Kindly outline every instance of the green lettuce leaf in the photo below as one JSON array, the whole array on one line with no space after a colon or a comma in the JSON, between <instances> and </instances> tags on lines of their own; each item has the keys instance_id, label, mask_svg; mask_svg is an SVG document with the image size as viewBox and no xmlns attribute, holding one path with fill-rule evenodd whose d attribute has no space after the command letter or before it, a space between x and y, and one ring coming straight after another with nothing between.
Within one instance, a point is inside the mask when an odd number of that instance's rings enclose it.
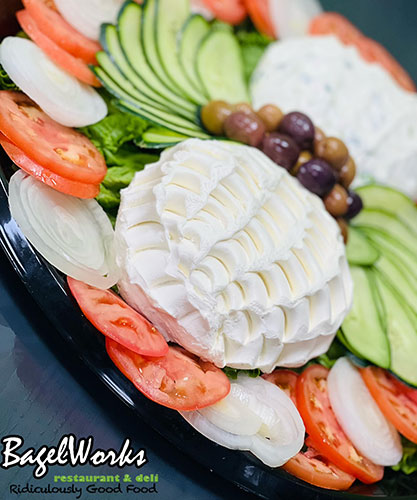
<instances>
[{"instance_id":1,"label":"green lettuce leaf","mask_svg":"<svg viewBox=\"0 0 417 500\"><path fill-rule=\"evenodd\" d=\"M411 474L417 471L417 445L402 437L403 451L403 455L402 459L398 465L391 467L395 471L400 471L407 475Z\"/></svg>"},{"instance_id":2,"label":"green lettuce leaf","mask_svg":"<svg viewBox=\"0 0 417 500\"><path fill-rule=\"evenodd\" d=\"M261 375L262 371L258 369L250 370L243 370L231 368L226 366L227 367L223 368L223 372L227 375L227 377L233 380L237 379L239 373L244 373L248 375L250 377L255 378Z\"/></svg>"},{"instance_id":3,"label":"green lettuce leaf","mask_svg":"<svg viewBox=\"0 0 417 500\"><path fill-rule=\"evenodd\" d=\"M246 80L249 81L258 63L268 46L273 40L267 36L255 31L240 30L236 34L241 47Z\"/></svg>"},{"instance_id":4,"label":"green lettuce leaf","mask_svg":"<svg viewBox=\"0 0 417 500\"><path fill-rule=\"evenodd\" d=\"M20 90L13 82L2 66L0 64L0 90Z\"/></svg>"}]
</instances>

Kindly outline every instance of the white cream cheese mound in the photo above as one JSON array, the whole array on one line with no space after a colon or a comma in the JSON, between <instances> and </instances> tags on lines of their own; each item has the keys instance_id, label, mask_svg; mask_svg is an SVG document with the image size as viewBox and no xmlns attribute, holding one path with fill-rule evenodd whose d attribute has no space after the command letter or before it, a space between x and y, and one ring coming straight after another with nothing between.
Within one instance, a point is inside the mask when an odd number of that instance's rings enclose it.
<instances>
[{"instance_id":1,"label":"white cream cheese mound","mask_svg":"<svg viewBox=\"0 0 417 500\"><path fill-rule=\"evenodd\" d=\"M220 367L257 368L269 373L277 366L298 366L326 351L350 307L352 299L352 285L345 254L345 247L337 224L326 211L321 200L302 187L297 181L258 150L250 147L222 142L190 139L163 153L158 162L137 173L129 187L122 191L115 233L118 263L123 271L119 288L124 299L151 320L166 338Z\"/></svg>"},{"instance_id":2,"label":"white cream cheese mound","mask_svg":"<svg viewBox=\"0 0 417 500\"><path fill-rule=\"evenodd\" d=\"M252 78L251 87L252 98L255 109L270 103L278 105L285 112L297 110L304 112L328 135L336 136L345 141L358 167L358 180L372 178L382 183L391 185L403 191L413 198L417 199L417 94L404 91L381 66L365 62L354 47L347 47L332 36L314 36L288 39L271 45L260 62Z\"/></svg>"}]
</instances>

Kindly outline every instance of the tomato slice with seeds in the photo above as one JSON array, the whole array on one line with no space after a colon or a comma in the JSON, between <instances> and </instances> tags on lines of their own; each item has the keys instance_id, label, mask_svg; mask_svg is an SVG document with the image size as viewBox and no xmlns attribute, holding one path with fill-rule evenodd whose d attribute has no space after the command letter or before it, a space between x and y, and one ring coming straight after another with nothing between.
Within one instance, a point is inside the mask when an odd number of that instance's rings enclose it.
<instances>
[{"instance_id":1,"label":"tomato slice with seeds","mask_svg":"<svg viewBox=\"0 0 417 500\"><path fill-rule=\"evenodd\" d=\"M244 0L244 3L251 19L258 31L267 35L272 38L276 38L275 30L273 25L271 21L269 6L269 0Z\"/></svg>"},{"instance_id":2,"label":"tomato slice with seeds","mask_svg":"<svg viewBox=\"0 0 417 500\"><path fill-rule=\"evenodd\" d=\"M417 444L417 389L411 389L397 379L387 371L381 368L373 366L369 366L361 370L361 375L373 397L384 415L392 424L397 430L409 440Z\"/></svg>"},{"instance_id":3,"label":"tomato slice with seeds","mask_svg":"<svg viewBox=\"0 0 417 500\"><path fill-rule=\"evenodd\" d=\"M0 134L0 144L14 164L32 176L56 190L72 196L84 199L91 199L98 196L100 189L99 185L88 184L70 180L59 176L44 168L40 165L34 162L28 157L18 148L7 139L4 135Z\"/></svg>"},{"instance_id":4,"label":"tomato slice with seeds","mask_svg":"<svg viewBox=\"0 0 417 500\"><path fill-rule=\"evenodd\" d=\"M305 444L308 447L306 451L300 452L282 466L284 470L310 484L327 489L338 490L346 490L354 483L355 477L343 471L337 467L315 449L310 438L307 437ZM278 369L270 374L262 375L263 378L276 385L287 394L296 406L296 386L299 375L294 371L286 369Z\"/></svg>"},{"instance_id":5,"label":"tomato slice with seeds","mask_svg":"<svg viewBox=\"0 0 417 500\"><path fill-rule=\"evenodd\" d=\"M298 377L297 373L291 370L285 369L277 369L271 373L262 375L262 378L276 385L288 395L295 405L297 405L296 398L296 385Z\"/></svg>"},{"instance_id":6,"label":"tomato slice with seeds","mask_svg":"<svg viewBox=\"0 0 417 500\"><path fill-rule=\"evenodd\" d=\"M159 358L147 358L131 351L107 337L106 342L107 353L120 371L134 384L137 389L154 402L172 409L184 411L193 411L213 404L226 397L230 390L230 383L225 373L211 363L203 361L179 347L169 346L168 354Z\"/></svg>"},{"instance_id":7,"label":"tomato slice with seeds","mask_svg":"<svg viewBox=\"0 0 417 500\"><path fill-rule=\"evenodd\" d=\"M86 84L97 87L102 85L82 59L75 57L68 52L64 50L58 45L48 36L44 34L30 13L26 9L17 11L16 16L21 27L25 32L48 57L63 69Z\"/></svg>"},{"instance_id":8,"label":"tomato slice with seeds","mask_svg":"<svg viewBox=\"0 0 417 500\"><path fill-rule=\"evenodd\" d=\"M247 16L247 11L244 4L244 0L203 0L203 2L206 6L214 15L218 19L227 23L235 25L241 23Z\"/></svg>"},{"instance_id":9,"label":"tomato slice with seeds","mask_svg":"<svg viewBox=\"0 0 417 500\"><path fill-rule=\"evenodd\" d=\"M96 53L102 49L99 43L86 37L74 28L55 10L49 7L45 0L23 0L23 4L43 33L65 51L89 64L96 64Z\"/></svg>"},{"instance_id":10,"label":"tomato slice with seeds","mask_svg":"<svg viewBox=\"0 0 417 500\"><path fill-rule=\"evenodd\" d=\"M124 302L120 297L110 290L101 290L69 277L67 281L70 289L81 310L89 321L102 333L133 352L143 355L157 357L164 356L168 351L168 345L164 338L150 322Z\"/></svg>"},{"instance_id":11,"label":"tomato slice with seeds","mask_svg":"<svg viewBox=\"0 0 417 500\"><path fill-rule=\"evenodd\" d=\"M303 419L307 433L315 448L325 457L342 470L368 484L378 481L383 478L384 468L373 463L359 453L345 434L337 421L336 417L331 408L327 390L327 378L329 370L320 365L311 365L298 377L296 388L297 407Z\"/></svg>"},{"instance_id":12,"label":"tomato slice with seeds","mask_svg":"<svg viewBox=\"0 0 417 500\"><path fill-rule=\"evenodd\" d=\"M307 438L306 443L308 447L305 452L301 452L284 464L283 469L308 483L322 488L334 490L346 490L352 485L356 478L354 476L343 471L337 467L315 449L311 443Z\"/></svg>"},{"instance_id":13,"label":"tomato slice with seeds","mask_svg":"<svg viewBox=\"0 0 417 500\"><path fill-rule=\"evenodd\" d=\"M47 115L30 99L22 93L11 91L0 91L0 131L11 142L32 160L51 172L67 179L90 184L99 184L105 176L107 169L104 158L88 138L75 130L57 123Z\"/></svg>"}]
</instances>

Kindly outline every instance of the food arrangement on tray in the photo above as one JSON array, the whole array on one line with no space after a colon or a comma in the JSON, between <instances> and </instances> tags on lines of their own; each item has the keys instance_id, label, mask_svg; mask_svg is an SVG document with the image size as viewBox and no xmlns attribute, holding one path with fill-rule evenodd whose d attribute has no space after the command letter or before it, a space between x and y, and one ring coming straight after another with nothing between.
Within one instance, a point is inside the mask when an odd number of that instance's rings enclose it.
<instances>
[{"instance_id":1,"label":"food arrangement on tray","mask_svg":"<svg viewBox=\"0 0 417 500\"><path fill-rule=\"evenodd\" d=\"M16 17L23 31L0 42L0 144L17 168L9 183L9 210L26 238L47 261L67 276L68 285L83 314L106 339L107 356L146 398L180 413L191 426L212 441L230 449L249 451L270 468L280 467L304 481L326 489L346 490L357 480L369 485L382 479L386 466L403 475L417 471L417 208L413 200L417 199L417 93L411 78L383 47L371 40L338 14L324 12L314 0L237 0L190 2L186 0L102 1L100 9L80 0L25 0Z\"/></svg>"}]
</instances>

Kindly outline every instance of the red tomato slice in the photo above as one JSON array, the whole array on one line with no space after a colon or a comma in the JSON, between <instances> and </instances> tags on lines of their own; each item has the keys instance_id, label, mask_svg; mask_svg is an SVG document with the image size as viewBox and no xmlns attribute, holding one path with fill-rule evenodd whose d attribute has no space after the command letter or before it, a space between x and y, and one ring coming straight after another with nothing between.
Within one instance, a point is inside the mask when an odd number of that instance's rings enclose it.
<instances>
[{"instance_id":1,"label":"red tomato slice","mask_svg":"<svg viewBox=\"0 0 417 500\"><path fill-rule=\"evenodd\" d=\"M298 377L297 373L291 370L283 369L278 369L270 374L266 374L262 375L262 378L276 385L288 395L296 406L297 403L296 400L296 385Z\"/></svg>"},{"instance_id":2,"label":"red tomato slice","mask_svg":"<svg viewBox=\"0 0 417 500\"><path fill-rule=\"evenodd\" d=\"M361 55L366 61L379 64L386 69L402 88L411 92L416 92L416 87L412 79L408 73L382 45L374 40L364 37L357 41L356 45Z\"/></svg>"},{"instance_id":3,"label":"red tomato slice","mask_svg":"<svg viewBox=\"0 0 417 500\"><path fill-rule=\"evenodd\" d=\"M277 38L276 37L275 29L271 21L270 13L269 8L269 0L244 0L244 3L251 19L258 31L259 31L273 38Z\"/></svg>"},{"instance_id":4,"label":"red tomato slice","mask_svg":"<svg viewBox=\"0 0 417 500\"><path fill-rule=\"evenodd\" d=\"M105 176L107 170L104 158L87 137L72 129L59 124L46 115L35 103L22 93L11 91L0 91L0 132L6 136L13 144L32 160L53 173L68 179L90 184L99 184Z\"/></svg>"},{"instance_id":5,"label":"red tomato slice","mask_svg":"<svg viewBox=\"0 0 417 500\"><path fill-rule=\"evenodd\" d=\"M75 57L64 50L51 39L43 33L30 13L26 10L21 10L16 13L19 24L26 33L39 47L52 60L59 66L72 75L88 85L99 87L100 83L88 66L83 60Z\"/></svg>"},{"instance_id":6,"label":"red tomato slice","mask_svg":"<svg viewBox=\"0 0 417 500\"><path fill-rule=\"evenodd\" d=\"M342 470L368 484L378 481L383 478L384 468L374 464L358 452L345 434L337 421L330 404L327 389L327 376L330 371L320 365L311 365L298 377L296 388L297 407L304 422L306 430L315 448L325 457Z\"/></svg>"},{"instance_id":7,"label":"red tomato slice","mask_svg":"<svg viewBox=\"0 0 417 500\"><path fill-rule=\"evenodd\" d=\"M110 290L101 290L69 277L67 281L70 289L80 308L88 320L102 333L131 351L146 356L158 357L166 355L168 351L168 345L164 338L149 321L129 306L123 300Z\"/></svg>"},{"instance_id":8,"label":"red tomato slice","mask_svg":"<svg viewBox=\"0 0 417 500\"><path fill-rule=\"evenodd\" d=\"M107 337L106 342L107 353L118 368L135 386L140 392L153 401L167 407L177 410L192 411L211 405L226 397L230 390L230 383L226 375L218 368L209 362L205 362L181 348L170 346L168 352L164 357L156 358L146 358L129 350Z\"/></svg>"},{"instance_id":9,"label":"red tomato slice","mask_svg":"<svg viewBox=\"0 0 417 500\"><path fill-rule=\"evenodd\" d=\"M409 91L416 92L416 87L411 77L406 71L382 45L375 41L367 37L343 16L339 14L330 12L325 12L312 20L309 29L310 34L315 35L323 35L332 34L338 37L342 43L356 46L362 56L366 61L379 64L390 73L400 86Z\"/></svg>"},{"instance_id":10,"label":"red tomato slice","mask_svg":"<svg viewBox=\"0 0 417 500\"><path fill-rule=\"evenodd\" d=\"M355 480L354 476L347 473L338 468L313 447L309 446L306 452L301 452L284 464L283 469L308 483L322 488L334 490L346 490L352 485Z\"/></svg>"},{"instance_id":11,"label":"red tomato slice","mask_svg":"<svg viewBox=\"0 0 417 500\"><path fill-rule=\"evenodd\" d=\"M214 14L216 18L227 23L234 25L241 23L247 16L247 12L243 0L203 0L204 3L209 10Z\"/></svg>"},{"instance_id":12,"label":"red tomato slice","mask_svg":"<svg viewBox=\"0 0 417 500\"><path fill-rule=\"evenodd\" d=\"M417 444L417 390L411 389L394 377L384 369L372 366L369 366L361 370L361 375L374 399L385 416L401 434L411 441Z\"/></svg>"},{"instance_id":13,"label":"red tomato slice","mask_svg":"<svg viewBox=\"0 0 417 500\"><path fill-rule=\"evenodd\" d=\"M69 180L59 176L46 169L34 162L28 157L18 148L7 139L4 135L0 134L0 144L3 148L9 157L16 165L29 174L56 190L69 195L84 199L90 199L98 196L100 189L99 185L87 184Z\"/></svg>"},{"instance_id":14,"label":"red tomato slice","mask_svg":"<svg viewBox=\"0 0 417 500\"><path fill-rule=\"evenodd\" d=\"M81 59L88 64L96 64L96 53L101 50L100 44L86 37L80 33L68 23L64 19L57 11L49 7L44 0L23 0L24 6L40 29L44 34L64 50L72 55Z\"/></svg>"},{"instance_id":15,"label":"red tomato slice","mask_svg":"<svg viewBox=\"0 0 417 500\"><path fill-rule=\"evenodd\" d=\"M334 35L338 37L342 43L349 45L354 44L357 40L359 38L363 37L362 32L358 29L346 18L342 15L334 12L324 12L313 19L310 24L309 29L309 33L313 35Z\"/></svg>"}]
</instances>

